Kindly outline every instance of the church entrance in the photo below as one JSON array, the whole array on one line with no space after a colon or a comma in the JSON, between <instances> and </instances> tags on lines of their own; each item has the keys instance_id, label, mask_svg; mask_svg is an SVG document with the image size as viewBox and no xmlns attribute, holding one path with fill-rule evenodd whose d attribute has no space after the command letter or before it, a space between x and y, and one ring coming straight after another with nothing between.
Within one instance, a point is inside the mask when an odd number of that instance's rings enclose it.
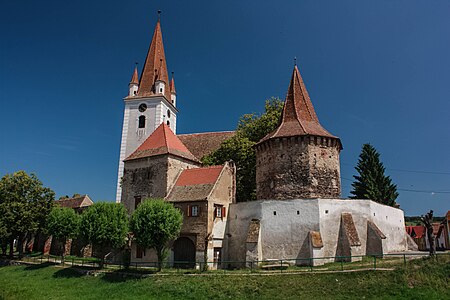
<instances>
[{"instance_id":1,"label":"church entrance","mask_svg":"<svg viewBox=\"0 0 450 300\"><path fill-rule=\"evenodd\" d=\"M195 259L196 249L194 244L192 240L186 237L179 237L174 243L173 250L174 248L174 266L178 268L195 268Z\"/></svg>"}]
</instances>

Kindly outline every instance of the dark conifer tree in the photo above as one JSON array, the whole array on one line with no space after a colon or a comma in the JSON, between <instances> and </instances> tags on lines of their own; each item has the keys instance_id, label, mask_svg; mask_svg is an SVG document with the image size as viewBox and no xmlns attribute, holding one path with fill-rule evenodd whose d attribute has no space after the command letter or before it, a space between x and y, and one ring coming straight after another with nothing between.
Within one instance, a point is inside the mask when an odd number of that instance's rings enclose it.
<instances>
[{"instance_id":1,"label":"dark conifer tree","mask_svg":"<svg viewBox=\"0 0 450 300\"><path fill-rule=\"evenodd\" d=\"M353 189L351 192L353 199L369 199L390 206L395 206L397 197L398 197L397 186L393 184L390 177L385 175L385 169L380 159L380 155L372 145L368 144L364 144L356 167L355 168L358 172L360 176L352 176L356 179L352 184Z\"/></svg>"}]
</instances>

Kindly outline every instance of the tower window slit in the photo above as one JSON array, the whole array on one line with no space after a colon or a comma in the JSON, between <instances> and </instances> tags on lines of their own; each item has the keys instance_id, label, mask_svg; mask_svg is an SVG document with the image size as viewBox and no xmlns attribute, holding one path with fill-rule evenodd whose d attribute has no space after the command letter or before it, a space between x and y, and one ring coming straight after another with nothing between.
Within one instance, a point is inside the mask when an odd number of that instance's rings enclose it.
<instances>
[{"instance_id":1,"label":"tower window slit","mask_svg":"<svg viewBox=\"0 0 450 300\"><path fill-rule=\"evenodd\" d=\"M141 115L140 117L139 115L138 124L138 128L145 128L146 119L145 116Z\"/></svg>"}]
</instances>

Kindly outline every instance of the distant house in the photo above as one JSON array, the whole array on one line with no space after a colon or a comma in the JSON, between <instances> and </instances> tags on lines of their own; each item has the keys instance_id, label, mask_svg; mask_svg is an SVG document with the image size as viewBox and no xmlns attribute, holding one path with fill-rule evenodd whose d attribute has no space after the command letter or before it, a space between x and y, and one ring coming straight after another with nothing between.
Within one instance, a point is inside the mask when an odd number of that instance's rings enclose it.
<instances>
[{"instance_id":1,"label":"distant house","mask_svg":"<svg viewBox=\"0 0 450 300\"><path fill-rule=\"evenodd\" d=\"M433 228L433 233L436 239L436 250L450 250L449 234L450 210L446 215L444 219L441 223L436 222L432 224ZM428 235L425 226L406 226L406 230L408 234L412 237L418 246L420 251L424 251L429 250Z\"/></svg>"},{"instance_id":2,"label":"distant house","mask_svg":"<svg viewBox=\"0 0 450 300\"><path fill-rule=\"evenodd\" d=\"M438 237L438 242L439 248L445 249L446 250L450 250L450 210L449 210L446 215L444 219L441 223L439 228Z\"/></svg>"},{"instance_id":3,"label":"distant house","mask_svg":"<svg viewBox=\"0 0 450 300\"><path fill-rule=\"evenodd\" d=\"M60 206L74 209L76 212L80 213L85 209L92 205L94 203L93 202L87 194L86 195L82 195L70 198L62 198L58 200L55 201L55 204Z\"/></svg>"},{"instance_id":4,"label":"distant house","mask_svg":"<svg viewBox=\"0 0 450 300\"><path fill-rule=\"evenodd\" d=\"M94 203L87 194L83 195L76 195L71 198L61 198L54 203L58 206L74 209L78 213L82 213L86 209ZM70 255L83 256L83 257L92 255L92 248L87 242L80 239L68 239L65 244L64 251L66 255ZM61 255L60 250L60 245L63 241L55 239L51 237L47 237L43 246L41 246L44 254L48 254Z\"/></svg>"},{"instance_id":5,"label":"distant house","mask_svg":"<svg viewBox=\"0 0 450 300\"><path fill-rule=\"evenodd\" d=\"M426 234L426 230L424 226L406 226L406 231L413 239L418 246L419 251L423 251L427 250Z\"/></svg>"}]
</instances>

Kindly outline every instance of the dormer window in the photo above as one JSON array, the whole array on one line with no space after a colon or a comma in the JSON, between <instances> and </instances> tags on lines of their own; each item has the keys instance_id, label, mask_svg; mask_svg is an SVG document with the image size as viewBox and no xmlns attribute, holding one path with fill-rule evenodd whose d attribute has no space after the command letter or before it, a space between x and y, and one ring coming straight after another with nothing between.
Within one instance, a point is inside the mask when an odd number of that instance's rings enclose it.
<instances>
[{"instance_id":1,"label":"dormer window","mask_svg":"<svg viewBox=\"0 0 450 300\"><path fill-rule=\"evenodd\" d=\"M139 116L138 123L138 128L145 128L145 125L146 119L144 115L140 115L142 116Z\"/></svg>"}]
</instances>

